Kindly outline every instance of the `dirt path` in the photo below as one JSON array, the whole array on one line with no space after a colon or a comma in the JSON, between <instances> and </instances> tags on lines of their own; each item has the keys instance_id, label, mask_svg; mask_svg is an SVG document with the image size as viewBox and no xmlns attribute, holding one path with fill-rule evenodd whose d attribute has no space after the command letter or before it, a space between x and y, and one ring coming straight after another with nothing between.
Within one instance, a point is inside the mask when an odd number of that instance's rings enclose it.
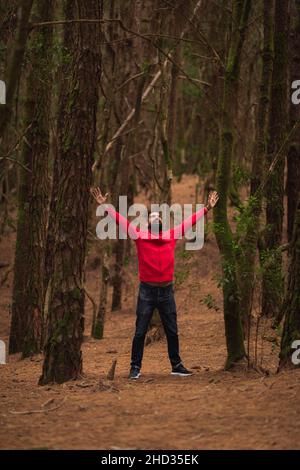
<instances>
[{"instance_id":1,"label":"dirt path","mask_svg":"<svg viewBox=\"0 0 300 470\"><path fill-rule=\"evenodd\" d=\"M128 280L122 310L108 314L104 340L92 341L88 336L91 320L91 305L87 302L86 317L86 338L83 345L84 363L84 376L79 380L61 385L38 387L37 382L41 371L42 357L20 361L17 355L11 357L8 364L0 367L0 448L97 449L283 449L300 448L300 423L299 386L300 370L275 374L278 354L278 340L267 324L263 324L259 335L258 350L263 366L270 371L267 376L253 370L249 372L243 367L233 372L224 372L225 344L221 294L217 286L216 276L219 272L218 251L212 236L201 251L187 255L180 244L176 256L176 291L181 350L185 365L195 371L194 377L171 377L165 340L146 346L141 380L131 383L127 378L132 336L134 328L134 308L137 283L135 261L128 266ZM11 274L2 289L1 303L0 338L8 339ZM193 202L195 179L186 178L173 189L177 202ZM87 283L89 291L97 298L98 271L89 267ZM1 254L4 260L12 260L12 240L8 237L1 243ZM106 381L106 375L114 358L117 358L116 377L112 385ZM216 309L210 308L203 301L208 295L212 296ZM40 410L44 412L26 414L10 413Z\"/></svg>"}]
</instances>

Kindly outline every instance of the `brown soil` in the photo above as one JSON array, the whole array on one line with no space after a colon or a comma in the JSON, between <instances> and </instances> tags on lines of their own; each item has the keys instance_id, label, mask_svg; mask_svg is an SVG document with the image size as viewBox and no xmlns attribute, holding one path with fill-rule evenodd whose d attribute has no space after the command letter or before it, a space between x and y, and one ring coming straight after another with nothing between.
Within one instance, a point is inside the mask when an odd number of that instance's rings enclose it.
<instances>
[{"instance_id":1,"label":"brown soil","mask_svg":"<svg viewBox=\"0 0 300 470\"><path fill-rule=\"evenodd\" d=\"M227 372L223 370L226 353L222 308L222 295L217 286L216 276L219 272L219 254L214 238L211 234L202 250L187 255L180 241L176 254L176 294L181 350L185 365L195 371L193 377L171 377L165 340L146 346L141 379L135 382L127 380L135 315L135 301L138 283L136 259L126 268L126 286L124 290L123 309L113 313L108 312L104 339L100 341L92 340L89 336L91 324L92 306L88 300L86 306L86 337L83 345L84 373L81 379L63 384L42 387L37 385L42 365L42 356L21 361L18 355L11 356L7 365L0 366L0 448L5 449L31 449L36 448L59 449L300 449L299 369L276 373L279 339L266 320L261 322L258 338L258 364L269 372L267 376L260 368L247 370L246 363L233 371ZM12 278L11 272L2 288L1 300L0 339L8 340ZM174 185L174 200L181 203L194 201L195 177L185 177L181 183ZM87 289L94 299L98 299L99 269L92 269L91 262L95 257L96 248L90 251L87 276ZM10 230L1 243L1 261L12 263L15 234ZM114 359L118 359L114 383L105 380L107 373ZM210 308L202 301L209 293L213 298L215 308ZM253 360L254 334L251 343L251 356ZM34 411L29 414L12 413ZM1 270L2 278L7 268Z\"/></svg>"}]
</instances>

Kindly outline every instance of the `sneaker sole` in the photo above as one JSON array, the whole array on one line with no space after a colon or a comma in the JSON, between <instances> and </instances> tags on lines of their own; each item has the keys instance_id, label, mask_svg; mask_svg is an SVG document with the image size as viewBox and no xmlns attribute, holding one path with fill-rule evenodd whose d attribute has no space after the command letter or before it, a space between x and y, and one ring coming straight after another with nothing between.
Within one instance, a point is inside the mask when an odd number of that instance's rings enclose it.
<instances>
[{"instance_id":1,"label":"sneaker sole","mask_svg":"<svg viewBox=\"0 0 300 470\"><path fill-rule=\"evenodd\" d=\"M128 377L132 380L137 380L140 376L140 374L139 374L135 377Z\"/></svg>"},{"instance_id":2,"label":"sneaker sole","mask_svg":"<svg viewBox=\"0 0 300 470\"><path fill-rule=\"evenodd\" d=\"M176 372L171 372L171 375L186 376L192 376L193 374L194 373L187 374Z\"/></svg>"}]
</instances>

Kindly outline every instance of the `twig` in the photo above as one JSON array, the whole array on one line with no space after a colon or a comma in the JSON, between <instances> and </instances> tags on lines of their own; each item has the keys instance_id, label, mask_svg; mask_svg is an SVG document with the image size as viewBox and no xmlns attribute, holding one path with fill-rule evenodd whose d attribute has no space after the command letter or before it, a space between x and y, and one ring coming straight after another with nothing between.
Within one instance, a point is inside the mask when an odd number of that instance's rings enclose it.
<instances>
[{"instance_id":1,"label":"twig","mask_svg":"<svg viewBox=\"0 0 300 470\"><path fill-rule=\"evenodd\" d=\"M117 138L125 136L135 131L143 122L143 120L141 120L136 126L126 131L125 132L112 137L107 144L108 145L113 143ZM102 136L98 138L98 140L99 142L102 138ZM107 152L105 149L105 153Z\"/></svg>"},{"instance_id":2,"label":"twig","mask_svg":"<svg viewBox=\"0 0 300 470\"><path fill-rule=\"evenodd\" d=\"M5 273L1 279L0 283L0 287L2 287L5 283L7 280L9 275L13 269L13 267L10 267Z\"/></svg>"},{"instance_id":3,"label":"twig","mask_svg":"<svg viewBox=\"0 0 300 470\"><path fill-rule=\"evenodd\" d=\"M190 77L189 80L195 82L205 85L212 87L210 86L213 86L209 83L205 81L198 79ZM184 79L188 78L184 75L179 75L179 78Z\"/></svg>"},{"instance_id":4,"label":"twig","mask_svg":"<svg viewBox=\"0 0 300 470\"><path fill-rule=\"evenodd\" d=\"M93 237L94 240L99 241L98 237L95 236L94 233L89 230L88 229L88 234Z\"/></svg>"},{"instance_id":5,"label":"twig","mask_svg":"<svg viewBox=\"0 0 300 470\"><path fill-rule=\"evenodd\" d=\"M8 411L12 414L17 415L22 415L38 413L43 413L56 410L62 406L66 400L66 397L64 397L64 399L56 406L51 408L45 409L35 410L17 411ZM45 405L46 404L42 405L45 406Z\"/></svg>"},{"instance_id":6,"label":"twig","mask_svg":"<svg viewBox=\"0 0 300 470\"><path fill-rule=\"evenodd\" d=\"M131 81L137 78L146 74L146 72L144 71L139 73L138 73L130 77L126 80L120 85L115 89L115 92L117 92L119 91Z\"/></svg>"},{"instance_id":7,"label":"twig","mask_svg":"<svg viewBox=\"0 0 300 470\"><path fill-rule=\"evenodd\" d=\"M104 150L104 154L105 154L109 151L112 146L114 141L118 138L131 120L134 116L136 111L136 108L134 107L127 116L125 120L119 128L115 133L112 138L107 144ZM144 102L160 77L161 75L161 70L159 70L154 77L144 92L141 99L141 103ZM92 169L94 171L98 168L99 162L99 157L94 163ZM164 69L167 65L167 60L163 63L163 67Z\"/></svg>"},{"instance_id":8,"label":"twig","mask_svg":"<svg viewBox=\"0 0 300 470\"><path fill-rule=\"evenodd\" d=\"M52 404L55 400L55 398L51 398L49 399L43 404L42 405L43 409L44 408L50 404Z\"/></svg>"},{"instance_id":9,"label":"twig","mask_svg":"<svg viewBox=\"0 0 300 470\"><path fill-rule=\"evenodd\" d=\"M17 141L11 148L6 155L1 156L0 158L3 159L8 157L16 150L17 150L24 136L25 139L26 134L31 127L32 127L32 123L30 123L26 128L23 133L19 136L19 138Z\"/></svg>"},{"instance_id":10,"label":"twig","mask_svg":"<svg viewBox=\"0 0 300 470\"><path fill-rule=\"evenodd\" d=\"M6 156L2 156L4 157L0 157L0 160L8 160L19 165L25 170L31 173L33 171L31 170L24 165L19 161L13 158L8 157Z\"/></svg>"}]
</instances>

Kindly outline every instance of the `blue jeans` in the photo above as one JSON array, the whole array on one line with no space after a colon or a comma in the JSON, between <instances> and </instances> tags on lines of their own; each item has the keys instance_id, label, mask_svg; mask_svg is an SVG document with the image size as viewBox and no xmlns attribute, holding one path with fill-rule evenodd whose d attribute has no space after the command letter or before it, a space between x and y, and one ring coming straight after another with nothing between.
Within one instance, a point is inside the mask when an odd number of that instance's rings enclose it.
<instances>
[{"instance_id":1,"label":"blue jeans","mask_svg":"<svg viewBox=\"0 0 300 470\"><path fill-rule=\"evenodd\" d=\"M132 344L131 365L136 367L141 368L143 355L145 338L154 309L158 309L167 339L169 359L173 367L181 362L179 353L179 345L177 323L177 316L173 284L162 287L158 286L152 286L144 282L140 282L137 302L136 315L136 326L135 333Z\"/></svg>"}]
</instances>

